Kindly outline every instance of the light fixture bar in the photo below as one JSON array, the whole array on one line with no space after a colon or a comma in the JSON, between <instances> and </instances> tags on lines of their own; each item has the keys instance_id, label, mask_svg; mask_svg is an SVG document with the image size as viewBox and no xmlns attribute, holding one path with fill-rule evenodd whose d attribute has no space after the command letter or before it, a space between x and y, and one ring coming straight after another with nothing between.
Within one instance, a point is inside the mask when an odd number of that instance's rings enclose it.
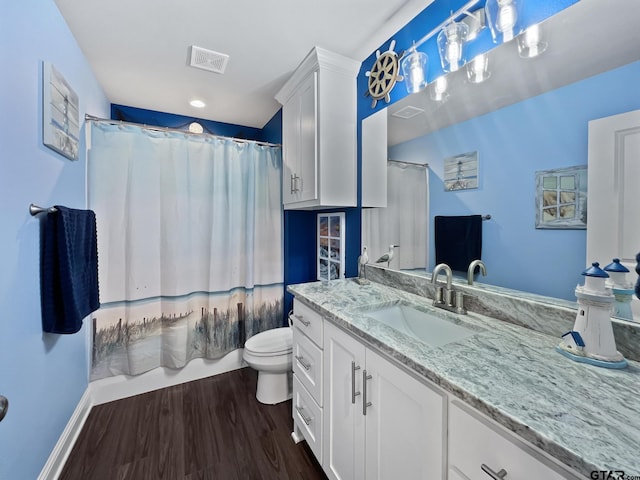
<instances>
[{"instance_id":1,"label":"light fixture bar","mask_svg":"<svg viewBox=\"0 0 640 480\"><path fill-rule=\"evenodd\" d=\"M414 49L418 47L424 43L436 34L445 26L453 20L459 16L464 13L477 4L480 0L471 0L442 22L436 27L418 41L411 47Z\"/></svg>"}]
</instances>

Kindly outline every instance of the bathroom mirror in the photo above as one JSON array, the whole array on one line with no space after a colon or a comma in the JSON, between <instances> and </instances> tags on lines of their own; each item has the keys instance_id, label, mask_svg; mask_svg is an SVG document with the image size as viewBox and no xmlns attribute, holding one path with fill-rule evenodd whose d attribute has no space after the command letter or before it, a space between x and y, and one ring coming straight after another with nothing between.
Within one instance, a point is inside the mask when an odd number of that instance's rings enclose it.
<instances>
[{"instance_id":1,"label":"bathroom mirror","mask_svg":"<svg viewBox=\"0 0 640 480\"><path fill-rule=\"evenodd\" d=\"M535 173L541 171L587 164L587 128L590 120L640 108L637 81L640 70L640 32L634 19L640 18L640 2L628 0L616 4L616 9L598 0L582 0L540 24L546 35L547 50L535 58L520 58L515 40L489 51L489 77L484 83L470 83L465 68L447 75L449 96L444 103L430 99L429 88L406 97L387 108L389 159L429 165L429 237L428 260L423 272L429 275L434 266L433 219L434 215L491 215L491 219L483 223L483 259L487 266L487 277L475 277L480 288L507 288L537 295L537 299L562 304L573 303L575 286L585 281L580 274L586 265L586 230L575 229L543 230L535 228ZM477 151L479 164L478 189L453 192L444 189L444 158ZM596 259L606 266L612 259ZM635 281L634 271L628 274L628 281ZM363 231L368 227L363 214ZM407 112L418 113L408 119ZM379 252L369 252L370 259Z\"/></svg>"}]
</instances>

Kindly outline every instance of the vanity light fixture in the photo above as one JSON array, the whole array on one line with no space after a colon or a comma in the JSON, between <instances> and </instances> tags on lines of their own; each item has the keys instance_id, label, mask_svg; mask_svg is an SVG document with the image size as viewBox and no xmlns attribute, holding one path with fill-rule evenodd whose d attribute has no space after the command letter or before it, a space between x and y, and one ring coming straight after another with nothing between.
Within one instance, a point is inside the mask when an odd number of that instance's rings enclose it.
<instances>
[{"instance_id":1,"label":"vanity light fixture","mask_svg":"<svg viewBox=\"0 0 640 480\"><path fill-rule=\"evenodd\" d=\"M494 43L505 43L511 40L520 33L519 14L520 0L487 0L485 6L485 13L492 35Z\"/></svg>"},{"instance_id":2,"label":"vanity light fixture","mask_svg":"<svg viewBox=\"0 0 640 480\"><path fill-rule=\"evenodd\" d=\"M453 20L443 28L438 35L437 40L440 55L441 63L444 72L456 72L465 62L464 51L464 47L469 31L469 26L465 23L457 23Z\"/></svg>"},{"instance_id":3,"label":"vanity light fixture","mask_svg":"<svg viewBox=\"0 0 640 480\"><path fill-rule=\"evenodd\" d=\"M528 28L521 34L517 37L518 45L518 53L521 58L533 58L538 56L546 50L547 46L545 31L541 28L539 24L534 24Z\"/></svg>"},{"instance_id":4,"label":"vanity light fixture","mask_svg":"<svg viewBox=\"0 0 640 480\"><path fill-rule=\"evenodd\" d=\"M402 72L406 83L405 83L408 93L415 93L423 89L427 85L425 71L426 73L428 57L424 52L417 51L414 46L412 47L409 54L404 57L401 63Z\"/></svg>"},{"instance_id":5,"label":"vanity light fixture","mask_svg":"<svg viewBox=\"0 0 640 480\"><path fill-rule=\"evenodd\" d=\"M488 57L487 53L483 53L478 55L471 60L466 66L467 70L467 76L468 80L472 83L480 83L486 80L490 77L490 72L488 68Z\"/></svg>"},{"instance_id":6,"label":"vanity light fixture","mask_svg":"<svg viewBox=\"0 0 640 480\"><path fill-rule=\"evenodd\" d=\"M441 58L444 68L444 62L443 58L448 58L447 63L449 69L452 65L454 70L444 70L447 71L454 71L464 64L462 60L462 50L463 44L469 31L469 26L462 23L457 23L452 21L464 13L468 13L471 8L477 4L481 0L470 0L458 10L428 33L412 46L401 65L408 92L411 93L418 91L426 85L426 76L425 72L428 59L426 54L416 49L436 34L442 34L442 29L450 28L449 35L451 39L448 51L443 55L441 52ZM463 40L460 36L460 32L456 27L463 25L461 28L465 31ZM459 36L455 39L455 44L453 38L454 34ZM446 90L446 79L444 79L445 83Z\"/></svg>"},{"instance_id":7,"label":"vanity light fixture","mask_svg":"<svg viewBox=\"0 0 640 480\"><path fill-rule=\"evenodd\" d=\"M448 96L447 90L448 82L445 74L441 76L434 81L430 85L430 98L435 101L439 102L443 102L447 100Z\"/></svg>"}]
</instances>

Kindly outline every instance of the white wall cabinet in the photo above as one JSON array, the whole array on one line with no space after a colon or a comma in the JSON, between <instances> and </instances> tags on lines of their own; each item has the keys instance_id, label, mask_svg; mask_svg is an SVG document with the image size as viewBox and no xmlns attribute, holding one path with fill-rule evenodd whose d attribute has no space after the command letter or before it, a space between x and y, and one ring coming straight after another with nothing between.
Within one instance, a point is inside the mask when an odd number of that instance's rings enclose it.
<instances>
[{"instance_id":1,"label":"white wall cabinet","mask_svg":"<svg viewBox=\"0 0 640 480\"><path fill-rule=\"evenodd\" d=\"M361 142L362 162L362 207L387 207L387 166L388 156L387 133L387 109L383 109L362 120Z\"/></svg>"},{"instance_id":2,"label":"white wall cabinet","mask_svg":"<svg viewBox=\"0 0 640 480\"><path fill-rule=\"evenodd\" d=\"M444 478L444 445L446 394L435 387L431 388L375 352L335 325L325 322L324 442L323 468L330 479L386 479L391 478L436 479Z\"/></svg>"},{"instance_id":3,"label":"white wall cabinet","mask_svg":"<svg viewBox=\"0 0 640 480\"><path fill-rule=\"evenodd\" d=\"M283 107L283 203L285 209L311 209L356 206L357 198L356 167L356 77L360 67L359 62L316 47L307 56L275 97Z\"/></svg>"}]
</instances>

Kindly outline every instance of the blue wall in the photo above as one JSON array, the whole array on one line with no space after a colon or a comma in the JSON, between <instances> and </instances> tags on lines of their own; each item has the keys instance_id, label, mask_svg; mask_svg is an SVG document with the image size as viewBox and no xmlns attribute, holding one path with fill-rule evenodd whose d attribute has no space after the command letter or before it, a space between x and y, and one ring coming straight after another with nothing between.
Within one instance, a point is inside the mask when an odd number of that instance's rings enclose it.
<instances>
[{"instance_id":1,"label":"blue wall","mask_svg":"<svg viewBox=\"0 0 640 480\"><path fill-rule=\"evenodd\" d=\"M553 230L535 229L535 171L587 164L588 142L588 121L640 108L640 96L637 92L637 81L640 76L640 61L515 104L496 111L393 147L389 150L391 158L425 162L430 164L430 223L435 215L492 214L492 219L483 223L483 259L487 265L489 275L486 282L549 296L575 300L574 289L583 279L580 274L585 269L586 230ZM471 151L479 151L479 189L445 193L443 185L443 160L447 157ZM435 249L431 238L429 263L432 268L435 264ZM594 259L606 264L612 259Z\"/></svg>"},{"instance_id":2,"label":"blue wall","mask_svg":"<svg viewBox=\"0 0 640 480\"><path fill-rule=\"evenodd\" d=\"M30 202L43 206L62 204L76 208L85 208L85 183L84 128L81 135L80 161L71 162L42 144L42 60L50 61L61 72L79 95L81 119L87 113L103 117L109 115L109 104L82 53L52 0L34 0L26 2L4 2L0 22L0 48L3 67L0 94L2 109L0 120L1 169L0 188L2 195L0 242L0 392L10 400L7 417L0 424L0 479L33 479L37 477L88 385L87 328L74 335L42 334L39 291L39 223L27 213Z\"/></svg>"}]
</instances>

